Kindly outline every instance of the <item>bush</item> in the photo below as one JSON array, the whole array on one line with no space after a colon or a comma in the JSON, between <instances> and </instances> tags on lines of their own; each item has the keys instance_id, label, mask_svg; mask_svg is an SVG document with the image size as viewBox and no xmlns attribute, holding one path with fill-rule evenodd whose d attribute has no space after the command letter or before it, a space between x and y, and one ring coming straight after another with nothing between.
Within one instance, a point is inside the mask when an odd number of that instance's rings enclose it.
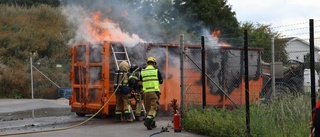
<instances>
[{"instance_id":1,"label":"bush","mask_svg":"<svg viewBox=\"0 0 320 137\"><path fill-rule=\"evenodd\" d=\"M31 98L31 86L29 58L32 51L33 55L33 62L41 65L36 66L42 73L51 79L60 86L65 87L70 86L69 73L71 66L71 60L69 54L69 48L67 45L67 41L74 36L73 29L69 27L65 18L61 13L60 8L56 8L46 5L42 5L38 3L37 6L24 7L3 5L0 4L0 56L0 97L5 98ZM34 77L34 98L56 98L58 88L54 85L40 73L34 70L33 79ZM64 68L57 68L55 64L62 64Z\"/></svg>"},{"instance_id":2,"label":"bush","mask_svg":"<svg viewBox=\"0 0 320 137\"><path fill-rule=\"evenodd\" d=\"M25 73L22 68L18 69L17 68L15 69L6 69L2 70L2 76L0 80L0 97L3 98L24 98L26 94L30 94L31 93L29 89L30 89L30 81L28 80L30 75L25 75Z\"/></svg>"}]
</instances>

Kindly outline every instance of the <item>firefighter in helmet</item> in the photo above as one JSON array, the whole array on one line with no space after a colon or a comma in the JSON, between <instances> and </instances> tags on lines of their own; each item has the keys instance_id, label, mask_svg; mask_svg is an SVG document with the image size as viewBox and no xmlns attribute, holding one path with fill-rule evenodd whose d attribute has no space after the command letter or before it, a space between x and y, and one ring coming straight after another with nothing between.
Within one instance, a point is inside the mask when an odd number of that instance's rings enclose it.
<instances>
[{"instance_id":1,"label":"firefighter in helmet","mask_svg":"<svg viewBox=\"0 0 320 137\"><path fill-rule=\"evenodd\" d=\"M118 77L116 81L118 86L117 90L115 91L116 93L116 110L115 114L116 120L121 121L123 118L123 116L125 120L129 122L134 121L132 120L131 111L132 111L130 103L129 96L131 96L131 89L128 85L128 77L129 65L127 61L122 61L119 65L119 69L120 69L117 74L119 74L115 77ZM124 116L121 115L123 114Z\"/></svg>"},{"instance_id":2,"label":"firefighter in helmet","mask_svg":"<svg viewBox=\"0 0 320 137\"><path fill-rule=\"evenodd\" d=\"M142 82L140 81L141 77L141 72L140 74L141 68L134 64L132 64L130 68L130 74L128 82L133 92L132 91L132 95L135 100L135 120L138 121L140 120L141 112L143 106L142 101L142 97L143 93L142 88Z\"/></svg>"},{"instance_id":3,"label":"firefighter in helmet","mask_svg":"<svg viewBox=\"0 0 320 137\"><path fill-rule=\"evenodd\" d=\"M142 69L141 72L141 76L142 86L144 94L144 100L147 114L145 119L144 124L147 128L149 130L151 130L156 127L155 120L155 119L159 105L158 100L159 102L160 94L160 84L164 83L163 82L163 80L161 74L159 70L156 66L157 63L155 58L151 57L150 56L147 60L147 64L146 68Z\"/></svg>"}]
</instances>

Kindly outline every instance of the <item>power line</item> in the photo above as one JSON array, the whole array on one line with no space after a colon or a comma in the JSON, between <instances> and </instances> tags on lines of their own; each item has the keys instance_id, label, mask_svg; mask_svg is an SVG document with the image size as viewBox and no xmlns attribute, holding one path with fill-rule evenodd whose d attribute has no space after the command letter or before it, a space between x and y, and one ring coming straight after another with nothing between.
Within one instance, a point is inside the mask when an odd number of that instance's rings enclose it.
<instances>
[{"instance_id":1,"label":"power line","mask_svg":"<svg viewBox=\"0 0 320 137\"><path fill-rule=\"evenodd\" d=\"M302 22L298 23L292 24L277 26L273 27L271 27L272 29L277 28L287 27L299 25L303 24L307 24L309 22Z\"/></svg>"},{"instance_id":2,"label":"power line","mask_svg":"<svg viewBox=\"0 0 320 137\"><path fill-rule=\"evenodd\" d=\"M282 32L293 31L306 29L307 30L310 28L308 27L302 27L300 28L295 28L284 30L279 30L279 32ZM320 27L320 25L316 26L313 27L315 28Z\"/></svg>"},{"instance_id":3,"label":"power line","mask_svg":"<svg viewBox=\"0 0 320 137\"><path fill-rule=\"evenodd\" d=\"M284 30L280 30L279 32L293 31L297 30L308 29L310 27L303 27L301 28L296 28Z\"/></svg>"},{"instance_id":4,"label":"power line","mask_svg":"<svg viewBox=\"0 0 320 137\"><path fill-rule=\"evenodd\" d=\"M298 33L294 34L284 35L280 36L281 38L288 37L297 36L302 35L306 35L310 33L308 32L304 32L302 33ZM313 33L318 34L320 33L320 31L316 31Z\"/></svg>"},{"instance_id":5,"label":"power line","mask_svg":"<svg viewBox=\"0 0 320 137\"><path fill-rule=\"evenodd\" d=\"M273 27L269 27L273 29L278 28L288 27L293 26L305 24L308 24L310 22L301 22L297 23L291 24L282 25ZM314 22L320 22L320 20L314 20Z\"/></svg>"}]
</instances>

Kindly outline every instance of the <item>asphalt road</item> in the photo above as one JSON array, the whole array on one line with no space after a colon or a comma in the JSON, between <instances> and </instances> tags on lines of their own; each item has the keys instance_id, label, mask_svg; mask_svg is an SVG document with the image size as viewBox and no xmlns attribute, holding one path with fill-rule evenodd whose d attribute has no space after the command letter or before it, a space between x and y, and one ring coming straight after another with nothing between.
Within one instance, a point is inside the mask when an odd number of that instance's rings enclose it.
<instances>
[{"instance_id":1,"label":"asphalt road","mask_svg":"<svg viewBox=\"0 0 320 137\"><path fill-rule=\"evenodd\" d=\"M92 136L97 137L148 137L152 134L156 134L151 137L206 137L201 135L195 134L182 130L182 132L174 132L173 128L172 119L171 117L161 117L157 118L157 128L151 130L147 130L142 121L135 121L131 123L114 121L114 118L94 118L81 125L79 124L87 120L91 116L79 117L70 112L69 109L68 100L64 99L52 100L24 100L0 99L0 136L10 136L37 137L78 137ZM165 127L169 132L159 132Z\"/></svg>"}]
</instances>

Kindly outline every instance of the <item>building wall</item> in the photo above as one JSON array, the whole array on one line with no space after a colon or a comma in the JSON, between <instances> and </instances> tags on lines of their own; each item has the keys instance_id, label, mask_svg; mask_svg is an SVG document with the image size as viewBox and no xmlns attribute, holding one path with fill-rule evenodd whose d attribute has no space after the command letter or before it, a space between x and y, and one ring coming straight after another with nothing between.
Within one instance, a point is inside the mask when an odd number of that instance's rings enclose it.
<instances>
[{"instance_id":1,"label":"building wall","mask_svg":"<svg viewBox=\"0 0 320 137\"><path fill-rule=\"evenodd\" d=\"M304 56L308 54L310 49L308 44L298 39L288 42L288 44L286 48L285 48L288 54L289 59L292 60L297 60L303 62L304 62ZM315 48L314 57L315 55L315 62L320 62L319 55L319 49Z\"/></svg>"}]
</instances>

